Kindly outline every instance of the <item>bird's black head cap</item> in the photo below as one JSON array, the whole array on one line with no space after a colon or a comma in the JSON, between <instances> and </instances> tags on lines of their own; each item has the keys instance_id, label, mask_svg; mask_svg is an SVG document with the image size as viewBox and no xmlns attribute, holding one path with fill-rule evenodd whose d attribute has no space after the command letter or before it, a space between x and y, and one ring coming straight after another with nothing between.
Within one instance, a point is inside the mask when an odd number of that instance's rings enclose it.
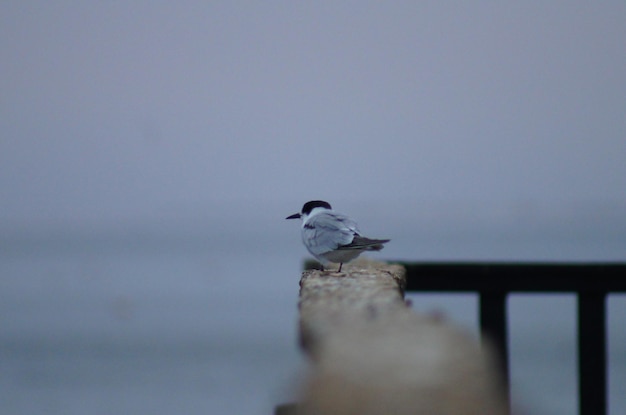
<instances>
[{"instance_id":1,"label":"bird's black head cap","mask_svg":"<svg viewBox=\"0 0 626 415\"><path fill-rule=\"evenodd\" d=\"M328 209L332 209L330 204L324 201L318 200L314 200L316 201L310 201L304 204L303 208L302 209L302 214L310 214L311 211L315 208L320 207Z\"/></svg>"}]
</instances>

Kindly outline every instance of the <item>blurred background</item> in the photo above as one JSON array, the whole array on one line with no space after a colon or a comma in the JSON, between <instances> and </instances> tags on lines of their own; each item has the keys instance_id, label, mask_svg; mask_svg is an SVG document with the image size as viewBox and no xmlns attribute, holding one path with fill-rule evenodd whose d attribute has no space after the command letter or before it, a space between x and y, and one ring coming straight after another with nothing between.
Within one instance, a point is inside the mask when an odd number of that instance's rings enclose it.
<instances>
[{"instance_id":1,"label":"blurred background","mask_svg":"<svg viewBox=\"0 0 626 415\"><path fill-rule=\"evenodd\" d=\"M305 365L296 343L298 281L305 254L297 223L283 220L310 199L322 199L357 219L366 235L393 239L376 258L397 260L626 261L626 2L559 1L510 4L449 2L99 1L25 1L0 3L0 398L3 414L123 414L270 414L276 404L292 400ZM575 297L566 295L510 297L513 400L521 413L568 414L576 412ZM610 413L626 414L626 295L609 298ZM420 295L413 302L419 311L442 310L470 330L476 330L476 297Z\"/></svg>"}]
</instances>

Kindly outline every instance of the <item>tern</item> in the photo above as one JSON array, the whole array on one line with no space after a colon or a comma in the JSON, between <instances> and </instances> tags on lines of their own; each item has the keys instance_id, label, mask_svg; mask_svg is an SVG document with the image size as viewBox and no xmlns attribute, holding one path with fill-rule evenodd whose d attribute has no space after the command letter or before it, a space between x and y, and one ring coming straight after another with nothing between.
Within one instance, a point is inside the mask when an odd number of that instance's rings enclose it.
<instances>
[{"instance_id":1,"label":"tern","mask_svg":"<svg viewBox=\"0 0 626 415\"><path fill-rule=\"evenodd\" d=\"M380 251L390 239L373 239L361 236L356 222L348 216L332 210L331 205L327 202L315 199L304 204L300 213L290 215L285 219L302 219L302 229L301 234L303 243L307 249L322 265L322 270L331 262L340 264L337 272L341 272L342 265L354 259L365 251Z\"/></svg>"}]
</instances>

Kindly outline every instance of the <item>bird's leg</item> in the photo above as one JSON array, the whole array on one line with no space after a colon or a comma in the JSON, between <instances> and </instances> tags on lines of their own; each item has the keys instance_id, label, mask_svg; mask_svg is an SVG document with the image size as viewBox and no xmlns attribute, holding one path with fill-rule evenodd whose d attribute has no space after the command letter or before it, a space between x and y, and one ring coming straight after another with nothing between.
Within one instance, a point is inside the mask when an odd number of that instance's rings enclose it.
<instances>
[{"instance_id":1,"label":"bird's leg","mask_svg":"<svg viewBox=\"0 0 626 415\"><path fill-rule=\"evenodd\" d=\"M320 271L324 271L324 265L320 263Z\"/></svg>"},{"instance_id":2,"label":"bird's leg","mask_svg":"<svg viewBox=\"0 0 626 415\"><path fill-rule=\"evenodd\" d=\"M342 266L343 265L341 262L339 268L337 272L341 272Z\"/></svg>"}]
</instances>

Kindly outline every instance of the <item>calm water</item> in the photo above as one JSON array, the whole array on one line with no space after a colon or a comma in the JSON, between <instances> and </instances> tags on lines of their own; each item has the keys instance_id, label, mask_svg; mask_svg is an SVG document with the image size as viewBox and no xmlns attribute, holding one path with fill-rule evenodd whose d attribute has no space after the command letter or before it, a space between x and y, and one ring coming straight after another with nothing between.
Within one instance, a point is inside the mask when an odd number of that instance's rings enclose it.
<instances>
[{"instance_id":1,"label":"calm water","mask_svg":"<svg viewBox=\"0 0 626 415\"><path fill-rule=\"evenodd\" d=\"M0 400L3 414L43 413L64 415L105 414L271 414L276 404L291 401L305 364L296 346L296 306L302 247L290 246L233 253L226 249L215 250L201 243L79 242L66 244L27 244L0 251ZM515 296L510 299L513 396L520 413L545 414L576 414L576 396L574 296ZM610 304L611 414L626 414L626 297L611 297ZM414 302L416 310L442 309L461 325L476 330L476 297L470 296L415 295Z\"/></svg>"}]
</instances>

